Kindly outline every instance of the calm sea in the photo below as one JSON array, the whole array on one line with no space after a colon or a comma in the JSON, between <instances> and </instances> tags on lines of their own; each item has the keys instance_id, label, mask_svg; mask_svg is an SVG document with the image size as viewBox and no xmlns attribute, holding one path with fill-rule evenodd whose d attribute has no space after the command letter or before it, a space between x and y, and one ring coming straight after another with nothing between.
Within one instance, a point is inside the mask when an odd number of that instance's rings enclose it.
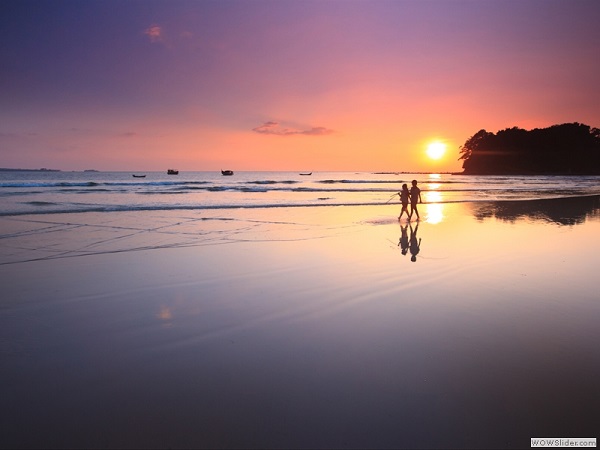
<instances>
[{"instance_id":1,"label":"calm sea","mask_svg":"<svg viewBox=\"0 0 600 450\"><path fill-rule=\"evenodd\" d=\"M444 174L379 173L357 172L315 172L310 175L302 175L296 172L237 172L232 176L224 176L219 172L182 172L178 175L169 175L165 172L138 173L145 178L134 177L131 172L0 171L0 215L36 214L92 211L101 212L111 211L246 208L263 208L386 204L400 190L403 183L409 184L415 178L421 187L423 203L476 202L494 200L527 200L600 194L600 176L575 177L553 176L472 176Z\"/></svg>"}]
</instances>

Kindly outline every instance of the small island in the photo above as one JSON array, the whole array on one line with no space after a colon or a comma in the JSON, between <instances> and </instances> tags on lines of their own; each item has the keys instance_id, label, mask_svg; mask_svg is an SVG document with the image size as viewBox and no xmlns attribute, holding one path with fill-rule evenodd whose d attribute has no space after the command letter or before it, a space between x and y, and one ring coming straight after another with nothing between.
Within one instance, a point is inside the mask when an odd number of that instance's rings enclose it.
<instances>
[{"instance_id":1,"label":"small island","mask_svg":"<svg viewBox=\"0 0 600 450\"><path fill-rule=\"evenodd\" d=\"M56 169L41 168L39 169L32 169L12 168L0 168L0 171L22 172L59 172L62 170Z\"/></svg>"},{"instance_id":2,"label":"small island","mask_svg":"<svg viewBox=\"0 0 600 450\"><path fill-rule=\"evenodd\" d=\"M493 133L483 129L468 139L460 149L461 156L458 160L463 160L463 174L470 175L600 175L600 129L576 122L557 125L541 129L526 130L517 127L509 128Z\"/></svg>"}]
</instances>

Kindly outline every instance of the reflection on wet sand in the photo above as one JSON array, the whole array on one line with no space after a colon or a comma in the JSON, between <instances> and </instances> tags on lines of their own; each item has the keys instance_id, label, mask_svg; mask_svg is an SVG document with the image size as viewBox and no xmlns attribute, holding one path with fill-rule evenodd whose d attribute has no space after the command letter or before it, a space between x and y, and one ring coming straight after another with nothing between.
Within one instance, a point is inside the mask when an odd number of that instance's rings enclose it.
<instances>
[{"instance_id":1,"label":"reflection on wet sand","mask_svg":"<svg viewBox=\"0 0 600 450\"><path fill-rule=\"evenodd\" d=\"M416 257L420 250L421 241L420 237L417 241L418 222L413 230L412 223L410 226L410 246L411 260L412 262L416 262Z\"/></svg>"},{"instance_id":2,"label":"reflection on wet sand","mask_svg":"<svg viewBox=\"0 0 600 450\"><path fill-rule=\"evenodd\" d=\"M523 201L510 201L494 202L479 204L475 203L471 205L473 216L480 221L494 217L500 220L513 222L519 219L525 219L555 223L561 225L574 225L583 223L589 217L600 217L600 196L564 198Z\"/></svg>"},{"instance_id":3,"label":"reflection on wet sand","mask_svg":"<svg viewBox=\"0 0 600 450\"><path fill-rule=\"evenodd\" d=\"M410 249L411 257L411 261L416 263L416 258L420 250L421 242L421 238L418 238L417 235L419 225L420 224L416 223L413 229L413 223L408 224L400 225L401 230L401 234L398 245L401 249L402 255L406 255ZM410 227L410 236L409 238L408 231Z\"/></svg>"},{"instance_id":4,"label":"reflection on wet sand","mask_svg":"<svg viewBox=\"0 0 600 450\"><path fill-rule=\"evenodd\" d=\"M406 255L408 251L409 247L408 227L408 223L400 226L401 230L401 236L399 240L398 246L401 247L401 251L402 255Z\"/></svg>"},{"instance_id":5,"label":"reflection on wet sand","mask_svg":"<svg viewBox=\"0 0 600 450\"><path fill-rule=\"evenodd\" d=\"M597 242L600 219L586 220L570 231L539 221L520 221L516 224L473 219L472 212L495 213L488 202L484 211L464 203L442 203L445 219L434 226L431 220L400 222L391 207L245 209L207 213L151 212L3 218L1 273L4 294L0 315L0 365L3 376L0 392L6 414L1 443L8 448L79 447L292 448L520 448L529 445L530 438L559 431L566 436L587 436L598 428L591 399L599 397L600 362L596 274L600 259ZM420 264L397 264L400 249ZM597 203L578 212L598 215ZM536 211L540 202L522 202ZM560 205L564 215L576 210Z\"/></svg>"},{"instance_id":6,"label":"reflection on wet sand","mask_svg":"<svg viewBox=\"0 0 600 450\"><path fill-rule=\"evenodd\" d=\"M444 220L444 215L443 210L444 205L441 203L432 203L426 205L426 222L432 224L438 224Z\"/></svg>"}]
</instances>

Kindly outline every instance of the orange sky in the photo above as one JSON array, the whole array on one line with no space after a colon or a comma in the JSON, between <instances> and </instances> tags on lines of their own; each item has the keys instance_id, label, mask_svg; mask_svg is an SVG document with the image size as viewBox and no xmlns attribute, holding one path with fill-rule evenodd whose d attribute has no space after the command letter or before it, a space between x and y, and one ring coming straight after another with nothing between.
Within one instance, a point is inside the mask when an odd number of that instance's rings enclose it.
<instances>
[{"instance_id":1,"label":"orange sky","mask_svg":"<svg viewBox=\"0 0 600 450\"><path fill-rule=\"evenodd\" d=\"M217 170L221 168L253 170L460 171L458 147L483 127L492 132L512 126L531 128L576 121L600 127L597 50L600 46L600 3L591 1L376 1L301 1L146 2L94 1L75 3L58 1L42 4L25 1L5 3L0 20L6 38L0 46L4 74L0 79L3 100L0 106L0 167L118 170ZM426 147L433 139L447 143L448 153L439 161L425 157Z\"/></svg>"}]
</instances>

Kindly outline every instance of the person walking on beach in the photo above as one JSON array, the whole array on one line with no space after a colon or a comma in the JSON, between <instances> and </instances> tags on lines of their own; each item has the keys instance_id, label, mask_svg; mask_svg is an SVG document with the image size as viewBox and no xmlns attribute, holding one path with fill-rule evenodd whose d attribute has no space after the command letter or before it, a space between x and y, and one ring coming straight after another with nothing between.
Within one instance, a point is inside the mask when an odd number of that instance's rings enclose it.
<instances>
[{"instance_id":1,"label":"person walking on beach","mask_svg":"<svg viewBox=\"0 0 600 450\"><path fill-rule=\"evenodd\" d=\"M417 220L421 220L419 214L417 207L417 203L422 203L421 194L421 190L417 186L417 180L412 180L412 186L410 190L411 211L409 217L409 221L412 217L413 213L416 213Z\"/></svg>"},{"instance_id":2,"label":"person walking on beach","mask_svg":"<svg viewBox=\"0 0 600 450\"><path fill-rule=\"evenodd\" d=\"M410 193L408 189L407 184L403 184L401 192L398 193L402 206L401 212L398 218L400 220L404 212L409 219L410 217L408 209L408 205L410 196Z\"/></svg>"}]
</instances>

